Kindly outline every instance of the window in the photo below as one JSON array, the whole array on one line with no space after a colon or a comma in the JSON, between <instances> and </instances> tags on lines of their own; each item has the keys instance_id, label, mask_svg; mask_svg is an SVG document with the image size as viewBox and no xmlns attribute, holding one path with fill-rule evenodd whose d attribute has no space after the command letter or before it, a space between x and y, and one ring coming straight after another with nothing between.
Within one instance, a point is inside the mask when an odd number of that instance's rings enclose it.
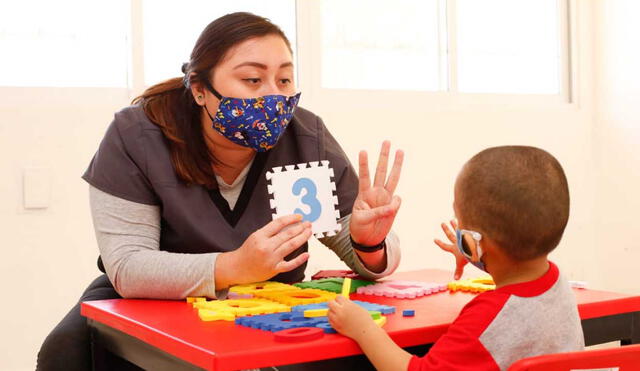
<instances>
[{"instance_id":1,"label":"window","mask_svg":"<svg viewBox=\"0 0 640 371\"><path fill-rule=\"evenodd\" d=\"M211 22L217 18L226 14L239 11L247 11L268 18L282 29L289 40L295 53L296 39L296 17L295 0L239 0L229 1L193 0L186 2L159 0L143 1L142 11L143 15L144 63L144 80L146 85L152 85L166 79L182 75L181 68L182 64L188 61L192 49L201 31Z\"/></svg>"},{"instance_id":2,"label":"window","mask_svg":"<svg viewBox=\"0 0 640 371\"><path fill-rule=\"evenodd\" d=\"M386 0L324 0L322 10L322 86L329 88L424 90L433 91L446 89L446 74L442 69L440 59L439 0L401 0L390 2Z\"/></svg>"},{"instance_id":3,"label":"window","mask_svg":"<svg viewBox=\"0 0 640 371\"><path fill-rule=\"evenodd\" d=\"M557 5L557 0L457 0L457 76L458 90L462 92L523 93L558 94L560 90L560 48Z\"/></svg>"},{"instance_id":4,"label":"window","mask_svg":"<svg viewBox=\"0 0 640 371\"><path fill-rule=\"evenodd\" d=\"M0 86L78 87L126 87L128 78L128 57L129 1L60 0L56 1L36 0L0 1L0 49L2 53L0 60Z\"/></svg>"},{"instance_id":5,"label":"window","mask_svg":"<svg viewBox=\"0 0 640 371\"><path fill-rule=\"evenodd\" d=\"M565 0L406 0L398 1L324 0L322 10L322 86L326 88L444 91L472 93L495 93L560 94L563 79L567 79L568 71L562 71L563 64L561 42L567 32L561 19L566 16L561 6Z\"/></svg>"}]
</instances>

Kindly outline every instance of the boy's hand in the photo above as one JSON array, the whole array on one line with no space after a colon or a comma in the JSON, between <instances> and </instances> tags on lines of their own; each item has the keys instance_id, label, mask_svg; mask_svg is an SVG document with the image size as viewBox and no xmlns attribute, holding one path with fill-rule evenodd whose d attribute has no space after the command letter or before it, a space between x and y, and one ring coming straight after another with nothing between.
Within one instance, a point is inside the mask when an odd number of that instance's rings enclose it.
<instances>
[{"instance_id":1,"label":"boy's hand","mask_svg":"<svg viewBox=\"0 0 640 371\"><path fill-rule=\"evenodd\" d=\"M328 316L329 322L336 331L343 335L351 338L359 342L360 338L370 332L369 330L372 326L377 327L367 310L349 300L342 296L337 296L335 300L328 302L329 309Z\"/></svg>"},{"instance_id":2,"label":"boy's hand","mask_svg":"<svg viewBox=\"0 0 640 371\"><path fill-rule=\"evenodd\" d=\"M434 241L442 250L447 251L451 253L455 256L456 262L456 269L454 275L454 279L457 280L461 278L464 268L464 267L468 262L458 249L455 231L458 227L456 220L451 220L450 223L453 230L448 227L446 223L442 223L441 227L451 244L444 243L444 242L436 238Z\"/></svg>"}]
</instances>

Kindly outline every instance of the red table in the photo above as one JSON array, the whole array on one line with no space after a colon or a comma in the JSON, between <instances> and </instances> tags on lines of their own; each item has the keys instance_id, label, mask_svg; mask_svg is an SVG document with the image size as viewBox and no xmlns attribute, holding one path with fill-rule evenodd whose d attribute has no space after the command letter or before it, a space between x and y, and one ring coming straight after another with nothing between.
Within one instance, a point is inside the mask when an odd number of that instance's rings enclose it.
<instances>
[{"instance_id":1,"label":"red table","mask_svg":"<svg viewBox=\"0 0 640 371\"><path fill-rule=\"evenodd\" d=\"M184 301L171 301L115 299L83 302L81 314L88 318L96 345L102 347L147 369L192 369L227 370L253 368L284 364L291 364L361 354L360 349L354 341L340 335L327 334L321 339L299 343L283 343L274 341L272 332L243 327L226 321L204 322L200 320L195 309ZM396 343L403 347L433 343L443 334L465 304L476 295L462 292L453 293L445 292L415 299L394 299L352 294L351 299L361 300L396 306L396 314L389 315L385 328ZM575 289L587 345L619 340L625 344L640 343L640 297L601 291ZM421 270L393 274L389 279L411 280L444 283L452 279L452 272L440 270ZM402 309L415 309L416 317L401 317Z\"/></svg>"}]
</instances>

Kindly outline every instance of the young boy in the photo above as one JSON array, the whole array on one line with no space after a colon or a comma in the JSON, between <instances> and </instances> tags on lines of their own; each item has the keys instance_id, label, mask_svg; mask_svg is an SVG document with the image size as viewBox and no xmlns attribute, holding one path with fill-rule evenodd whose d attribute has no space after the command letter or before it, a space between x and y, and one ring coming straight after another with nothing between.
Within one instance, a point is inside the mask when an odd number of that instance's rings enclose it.
<instances>
[{"instance_id":1,"label":"young boy","mask_svg":"<svg viewBox=\"0 0 640 371\"><path fill-rule=\"evenodd\" d=\"M445 249L454 253L457 259L465 259L492 275L497 290L480 294L465 306L447 331L433 346L423 358L413 356L396 345L383 330L376 325L364 309L341 297L330 303L329 321L338 332L355 340L378 370L505 370L514 362L522 358L541 354L582 350L584 346L583 335L573 292L554 264L547 260L547 256L559 243L568 220L569 212L569 196L567 180L561 166L555 158L541 149L519 146L507 146L485 149L466 163L457 178L454 191L454 211L459 223L456 236L449 237L458 246L439 244Z\"/></svg>"}]
</instances>

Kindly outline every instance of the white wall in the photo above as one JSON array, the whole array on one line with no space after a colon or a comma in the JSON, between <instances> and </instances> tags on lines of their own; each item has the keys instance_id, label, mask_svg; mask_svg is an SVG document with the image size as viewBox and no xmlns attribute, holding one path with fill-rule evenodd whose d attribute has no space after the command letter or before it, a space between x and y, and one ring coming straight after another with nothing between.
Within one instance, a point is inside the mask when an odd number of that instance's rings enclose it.
<instances>
[{"instance_id":1,"label":"white wall","mask_svg":"<svg viewBox=\"0 0 640 371\"><path fill-rule=\"evenodd\" d=\"M440 235L438 224L451 216L452 186L458 170L469 157L486 146L505 144L528 144L543 147L558 157L568 174L572 196L572 215L563 242L552 256L570 278L588 280L593 287L617 291L639 292L637 284L627 279L640 257L633 212L640 204L637 145L640 139L639 121L640 55L637 48L640 29L632 18L640 9L634 0L571 1L576 15L573 56L576 70L575 104L530 104L511 99L504 103L473 97L442 94L353 91L330 91L318 88L318 18L304 7L300 13L298 49L303 105L319 113L354 162L360 148L376 153L383 137L408 153L398 193L405 199L395 228L401 238L404 257L400 270L430 267L451 269L454 262L431 242ZM98 273L95 264L97 253L88 207L86 185L80 178L115 111L129 103L130 95L126 90L0 88L0 168L4 173L0 188L0 219L4 255L0 262L0 280L4 298L0 320L0 370L34 369L36 352L45 336L75 302L84 288ZM39 211L22 210L22 169L40 166L51 170L52 194L50 208ZM309 272L319 268L339 268L337 260L321 247L314 244Z\"/></svg>"},{"instance_id":2,"label":"white wall","mask_svg":"<svg viewBox=\"0 0 640 371\"><path fill-rule=\"evenodd\" d=\"M125 89L68 89L0 88L0 168L3 174L0 189L0 216L2 256L0 260L0 282L3 298L0 320L0 370L34 369L36 354L45 336L76 302L84 289L99 272L96 266L97 250L88 205L87 183L80 179L115 111L127 104L129 97ZM23 194L22 171L26 168L42 168L50 171L51 195L49 208L41 210L24 210L22 206Z\"/></svg>"},{"instance_id":3,"label":"white wall","mask_svg":"<svg viewBox=\"0 0 640 371\"><path fill-rule=\"evenodd\" d=\"M594 130L594 154L597 161L594 167L597 176L596 219L596 268L602 269L602 286L615 288L620 291L640 293L640 286L635 276L640 258L640 240L635 237L640 229L636 211L640 209L640 74L638 68L640 64L640 25L636 19L640 11L640 2L634 0L596 1L596 40L597 50L595 56L597 67L596 99L597 105Z\"/></svg>"}]
</instances>

